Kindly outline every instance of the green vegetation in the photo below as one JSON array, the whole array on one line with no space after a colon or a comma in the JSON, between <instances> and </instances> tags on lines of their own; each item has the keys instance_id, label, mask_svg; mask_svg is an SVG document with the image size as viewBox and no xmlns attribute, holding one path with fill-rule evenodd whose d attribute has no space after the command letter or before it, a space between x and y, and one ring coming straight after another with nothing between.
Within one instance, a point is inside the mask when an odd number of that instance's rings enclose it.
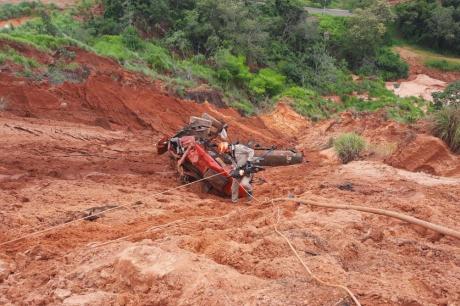
<instances>
[{"instance_id":1,"label":"green vegetation","mask_svg":"<svg viewBox=\"0 0 460 306\"><path fill-rule=\"evenodd\" d=\"M399 3L396 7L397 19L397 26L403 37L414 43L418 44L441 51L445 53L453 53L460 54L460 1L456 0L443 0L439 1L423 0L417 0Z\"/></svg>"},{"instance_id":2,"label":"green vegetation","mask_svg":"<svg viewBox=\"0 0 460 306\"><path fill-rule=\"evenodd\" d=\"M437 111L431 116L432 126L432 133L446 142L453 152L460 153L460 81L452 83L442 92L433 94L435 105Z\"/></svg>"},{"instance_id":3,"label":"green vegetation","mask_svg":"<svg viewBox=\"0 0 460 306\"><path fill-rule=\"evenodd\" d=\"M282 92L281 97L287 97L293 100L293 105L295 110L301 114L314 120L318 120L326 118L333 113L339 110L339 106L334 104L333 102L329 102L329 100L324 99L315 92L311 90L296 86L289 88Z\"/></svg>"},{"instance_id":4,"label":"green vegetation","mask_svg":"<svg viewBox=\"0 0 460 306\"><path fill-rule=\"evenodd\" d=\"M434 93L433 96L434 100L434 104L437 109L442 109L443 107L454 106L458 108L460 108L460 80L457 81L452 83L447 86L443 92Z\"/></svg>"},{"instance_id":5,"label":"green vegetation","mask_svg":"<svg viewBox=\"0 0 460 306\"><path fill-rule=\"evenodd\" d=\"M39 9L43 9L47 6L38 1L33 1L31 2L22 2L18 4L11 4L9 3L0 5L0 20L5 20L27 16L29 16L34 13Z\"/></svg>"},{"instance_id":6,"label":"green vegetation","mask_svg":"<svg viewBox=\"0 0 460 306\"><path fill-rule=\"evenodd\" d=\"M10 61L16 64L21 66L25 69L28 70L39 67L40 66L38 62L33 59L26 57L19 53L15 50L11 48L7 47L8 48L0 49L0 63L3 63L7 61Z\"/></svg>"},{"instance_id":7,"label":"green vegetation","mask_svg":"<svg viewBox=\"0 0 460 306\"><path fill-rule=\"evenodd\" d=\"M344 133L339 136L334 140L333 145L336 152L339 157L343 163L347 163L354 160L358 159L360 155L365 148L366 144L365 140L360 136L355 133Z\"/></svg>"},{"instance_id":8,"label":"green vegetation","mask_svg":"<svg viewBox=\"0 0 460 306\"><path fill-rule=\"evenodd\" d=\"M389 48L382 48L377 51L377 54L375 64L378 69L380 74L384 80L391 80L401 78L408 78L409 65L400 58L399 54L395 53Z\"/></svg>"},{"instance_id":9,"label":"green vegetation","mask_svg":"<svg viewBox=\"0 0 460 306\"><path fill-rule=\"evenodd\" d=\"M238 0L231 3L223 0L189 0L185 1L161 0L153 4L146 1L101 0L104 10L102 15L93 13L91 1L87 0L74 9L62 12L45 10L38 12L40 17L31 20L21 27L1 31L0 38L27 44L45 52L64 52L65 46L74 45L116 60L128 69L164 81L170 91L184 97L186 89L206 83L223 94L229 104L247 116L271 107L280 99L289 99L298 112L314 120L326 118L338 112L349 109L359 112L367 112L385 109L389 117L404 122L412 122L424 116L425 102L416 98L399 98L385 88L383 80L399 79L407 76L407 64L391 50L388 29L395 18L384 0L357 0L353 2L354 16L350 18L326 16L309 16L304 10L301 0L270 0L260 3ZM66 80L72 81L82 75L81 67L73 71L64 67L49 67L42 77L58 84ZM343 103L337 103L321 97L325 95L339 95ZM360 75L364 81L353 81L351 73Z\"/></svg>"},{"instance_id":10,"label":"green vegetation","mask_svg":"<svg viewBox=\"0 0 460 306\"><path fill-rule=\"evenodd\" d=\"M458 63L450 61L444 59L442 60L432 59L426 61L425 64L428 67L438 69L444 71L460 71L460 63Z\"/></svg>"},{"instance_id":11,"label":"green vegetation","mask_svg":"<svg viewBox=\"0 0 460 306\"><path fill-rule=\"evenodd\" d=\"M456 153L460 153L460 107L448 106L435 113L432 118L433 127L432 134L440 138L450 147L452 151Z\"/></svg>"},{"instance_id":12,"label":"green vegetation","mask_svg":"<svg viewBox=\"0 0 460 306\"><path fill-rule=\"evenodd\" d=\"M239 101L231 104L231 106L238 110L241 114L248 116L253 115L255 114L255 110L254 105L247 101Z\"/></svg>"},{"instance_id":13,"label":"green vegetation","mask_svg":"<svg viewBox=\"0 0 460 306\"><path fill-rule=\"evenodd\" d=\"M109 57L113 58L121 62L123 62L136 57L136 53L130 50L123 44L123 40L121 36L113 35L105 35L96 39L93 47L98 54Z\"/></svg>"}]
</instances>

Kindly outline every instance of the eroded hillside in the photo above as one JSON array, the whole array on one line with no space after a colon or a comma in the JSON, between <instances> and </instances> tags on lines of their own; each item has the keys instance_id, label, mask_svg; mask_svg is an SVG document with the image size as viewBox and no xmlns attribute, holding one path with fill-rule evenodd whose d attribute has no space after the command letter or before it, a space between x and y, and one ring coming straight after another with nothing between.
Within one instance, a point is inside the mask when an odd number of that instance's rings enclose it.
<instances>
[{"instance_id":1,"label":"eroded hillside","mask_svg":"<svg viewBox=\"0 0 460 306\"><path fill-rule=\"evenodd\" d=\"M298 115L286 104L281 104L271 113L258 117L244 118L233 110L178 99L168 94L161 84L122 69L115 62L72 47L79 69L73 81L55 84L46 79L38 81L18 76L15 65L8 62L1 66L0 79L2 103L0 114L0 243L84 217L89 213L120 206L92 221L79 221L33 237L2 245L0 249L0 303L7 305L228 305L348 305L352 303L345 291L317 283L306 274L286 243L273 229L277 210L267 199L290 194L307 198L311 195L322 196L332 203L339 202L394 210L456 229L460 229L460 161L440 140L426 134L424 124L409 126L387 120L383 113L362 114L344 113L336 119L313 123ZM279 229L291 240L303 260L319 278L349 287L363 305L454 305L459 299L460 241L395 220L354 211L329 210L280 202ZM305 153L306 163L270 169L257 175L255 194L259 201L234 205L228 200L199 192L193 187L181 188L167 156L156 156L155 143L165 134L171 134L185 123L190 115L207 112L229 124L231 138L296 147ZM344 131L357 131L376 146L362 160L342 166L328 147L329 139ZM10 47L43 63L58 62L61 54L50 56L22 46L9 43Z\"/></svg>"}]
</instances>

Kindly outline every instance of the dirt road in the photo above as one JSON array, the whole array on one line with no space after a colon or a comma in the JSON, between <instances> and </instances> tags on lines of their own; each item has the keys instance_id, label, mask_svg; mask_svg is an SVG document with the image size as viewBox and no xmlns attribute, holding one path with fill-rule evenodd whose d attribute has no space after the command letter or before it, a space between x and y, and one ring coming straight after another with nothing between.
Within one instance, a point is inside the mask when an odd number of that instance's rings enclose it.
<instances>
[{"instance_id":1,"label":"dirt road","mask_svg":"<svg viewBox=\"0 0 460 306\"><path fill-rule=\"evenodd\" d=\"M297 115L287 105L280 105L273 113L257 118L242 118L234 111L177 99L168 95L159 84L151 84L142 77L124 71L112 61L78 51L76 59L90 68L90 75L82 83L57 85L39 84L20 78L6 66L0 74L0 95L6 102L0 114L0 243L36 231L84 217L89 212L116 206L124 207L106 213L98 220L77 222L54 231L0 247L0 305L270 305L352 305L344 290L319 285L307 275L284 241L273 229L276 206L259 203L232 205L228 200L200 193L193 188L167 190L180 186L166 156L155 155L154 143L165 133L170 133L181 126L189 116L205 111L229 122L231 133L242 139L259 139L265 144L295 145L307 154L305 164L270 169L258 175L254 193L259 200L292 194L303 198L313 194L335 201L395 210L460 230L460 170L458 158L449 153L445 146L424 134L423 126L409 127L386 120L382 114L360 115L345 113L339 118L314 124ZM364 305L455 305L460 299L460 241L380 216L350 211L336 211L282 203L279 228L293 243L303 260L317 276L327 281L347 285ZM391 152L392 165L414 171L394 168L386 164L376 151L365 156L365 160L342 165L324 151L330 137L349 130L359 131L369 140L382 144L396 143L398 150ZM53 60L42 54L32 53L39 61Z\"/></svg>"}]
</instances>

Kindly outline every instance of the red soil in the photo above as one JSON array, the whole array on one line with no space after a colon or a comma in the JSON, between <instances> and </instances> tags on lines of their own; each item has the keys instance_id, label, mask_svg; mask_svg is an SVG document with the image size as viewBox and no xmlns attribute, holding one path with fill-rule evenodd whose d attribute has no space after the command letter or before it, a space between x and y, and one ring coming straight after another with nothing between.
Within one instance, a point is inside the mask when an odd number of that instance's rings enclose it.
<instances>
[{"instance_id":1,"label":"red soil","mask_svg":"<svg viewBox=\"0 0 460 306\"><path fill-rule=\"evenodd\" d=\"M451 176L460 176L460 157L455 155L450 152L448 147L439 139L432 136L420 134L416 136L416 138L407 144L402 145L399 149L388 161L389 164L394 166L412 171L422 171L436 175Z\"/></svg>"},{"instance_id":2,"label":"red soil","mask_svg":"<svg viewBox=\"0 0 460 306\"><path fill-rule=\"evenodd\" d=\"M15 27L19 26L26 22L26 21L30 20L30 17L23 17L19 18L12 19L6 20L0 20L0 29L4 28L8 28L12 26Z\"/></svg>"},{"instance_id":3,"label":"red soil","mask_svg":"<svg viewBox=\"0 0 460 306\"><path fill-rule=\"evenodd\" d=\"M78 63L88 66L90 74L87 80L78 84L51 85L46 82L34 82L16 76L9 62L0 68L0 242L81 217L84 211L96 206L123 205L122 209L109 212L94 222L81 222L29 239L20 240L0 248L0 305L41 305L352 305L344 291L319 284L306 275L285 242L273 230L275 207L258 203L231 205L228 200L195 192L190 188L165 191L178 185L174 170L169 167L167 156L156 156L154 144L164 133L171 134L192 116L207 112L226 121L235 140L255 139L267 144L296 145L305 152L308 162L298 165L270 169L257 175L255 194L258 199L294 194L303 198L313 194L325 197L330 202L341 202L395 210L456 229L460 229L460 180L396 169L382 163L383 158L368 154L371 160L340 165L320 154L330 139L344 131L358 131L371 142L394 143L398 146L432 146L431 142L413 142L423 129L387 121L382 114L359 115L346 112L338 118L313 124L303 119L285 104L263 117L243 118L231 109L220 109L208 104L198 104L169 96L159 84L123 70L113 61L75 49ZM455 305L460 299L460 241L394 220L354 211L334 211L282 203L279 228L293 243L301 257L316 275L327 281L347 285L364 305ZM435 159L404 157L397 149L395 159L411 161L410 169L421 170L416 161L433 164ZM33 50L22 50L43 62L56 60ZM181 222L158 228L152 227L177 220ZM411 156L422 156L410 148ZM130 234L126 239L114 240Z\"/></svg>"}]
</instances>

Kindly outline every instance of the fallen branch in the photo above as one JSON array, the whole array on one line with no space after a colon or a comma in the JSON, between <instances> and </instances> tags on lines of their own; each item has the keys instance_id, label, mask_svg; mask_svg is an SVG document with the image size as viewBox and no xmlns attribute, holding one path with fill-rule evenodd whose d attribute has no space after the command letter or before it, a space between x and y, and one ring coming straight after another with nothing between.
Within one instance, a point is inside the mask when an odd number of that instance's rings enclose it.
<instances>
[{"instance_id":1,"label":"fallen branch","mask_svg":"<svg viewBox=\"0 0 460 306\"><path fill-rule=\"evenodd\" d=\"M323 199L319 197L316 197L312 200L308 199L290 198L277 198L272 201L290 201L308 205L336 209L356 210L359 211L382 215L394 218L413 224L418 225L423 227L445 235L460 239L460 232L446 227L444 226L432 223L410 216L398 212L387 210L353 205L341 204L334 204L322 203L328 199Z\"/></svg>"}]
</instances>

